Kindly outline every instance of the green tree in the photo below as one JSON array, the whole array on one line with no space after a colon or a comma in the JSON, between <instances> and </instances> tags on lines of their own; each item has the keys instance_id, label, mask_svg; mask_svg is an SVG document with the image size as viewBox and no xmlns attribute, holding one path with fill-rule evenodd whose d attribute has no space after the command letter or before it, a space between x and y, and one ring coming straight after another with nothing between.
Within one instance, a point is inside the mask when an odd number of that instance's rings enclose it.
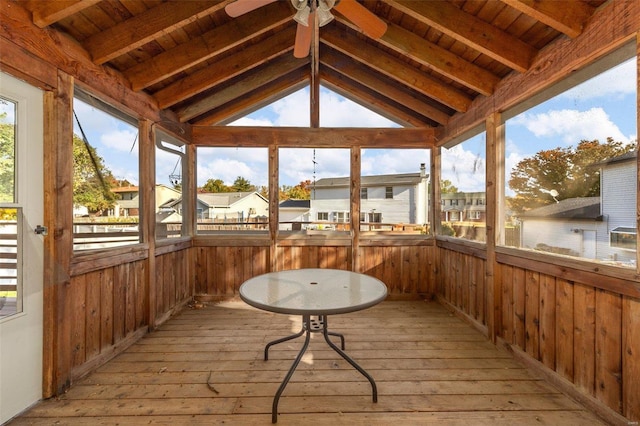
<instances>
[{"instance_id":1,"label":"green tree","mask_svg":"<svg viewBox=\"0 0 640 426\"><path fill-rule=\"evenodd\" d=\"M202 192L217 193L227 192L231 192L234 190L223 183L225 182L220 179L208 179L205 183L200 189Z\"/></svg>"},{"instance_id":2,"label":"green tree","mask_svg":"<svg viewBox=\"0 0 640 426\"><path fill-rule=\"evenodd\" d=\"M0 202L13 202L14 198L14 183L15 159L14 124L0 123ZM7 113L0 115L0 122L5 118L6 114Z\"/></svg>"},{"instance_id":3,"label":"green tree","mask_svg":"<svg viewBox=\"0 0 640 426\"><path fill-rule=\"evenodd\" d=\"M292 199L305 200L310 199L312 182L309 180L305 180L307 181L302 181L298 184L294 186L289 186L285 185L281 186L280 191L280 200Z\"/></svg>"},{"instance_id":4,"label":"green tree","mask_svg":"<svg viewBox=\"0 0 640 426\"><path fill-rule=\"evenodd\" d=\"M84 143L82 139L75 134L73 137L73 155L74 159L73 178L73 201L74 205L85 206L92 213L99 213L114 206L116 198L111 189L116 184L116 180L109 169L105 167L103 158L98 155L96 149Z\"/></svg>"},{"instance_id":5,"label":"green tree","mask_svg":"<svg viewBox=\"0 0 640 426\"><path fill-rule=\"evenodd\" d=\"M232 186L233 190L236 192L248 192L255 191L256 189L254 185L251 185L250 181L244 178L245 177L238 176L234 182Z\"/></svg>"},{"instance_id":6,"label":"green tree","mask_svg":"<svg viewBox=\"0 0 640 426\"><path fill-rule=\"evenodd\" d=\"M509 186L517 195L508 199L509 205L516 213L520 213L564 199L572 198L600 196L600 186L599 169L593 165L608 158L614 157L636 149L636 144L624 144L607 137L606 143L601 143L597 140L588 141L583 139L576 147L557 148L540 151L532 157L526 158L519 162L512 171L508 182ZM551 195L550 191L557 191L557 195Z\"/></svg>"},{"instance_id":7,"label":"green tree","mask_svg":"<svg viewBox=\"0 0 640 426\"><path fill-rule=\"evenodd\" d=\"M447 179L442 179L440 185L440 190L442 194L445 194L450 193L454 194L459 192L458 188L453 185L451 181Z\"/></svg>"}]
</instances>

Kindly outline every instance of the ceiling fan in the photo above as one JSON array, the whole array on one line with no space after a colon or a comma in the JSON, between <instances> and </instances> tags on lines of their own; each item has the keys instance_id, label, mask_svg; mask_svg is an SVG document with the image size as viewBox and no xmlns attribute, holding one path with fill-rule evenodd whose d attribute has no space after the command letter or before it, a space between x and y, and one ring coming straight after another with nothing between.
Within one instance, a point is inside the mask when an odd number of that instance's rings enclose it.
<instances>
[{"instance_id":1,"label":"ceiling fan","mask_svg":"<svg viewBox=\"0 0 640 426\"><path fill-rule=\"evenodd\" d=\"M293 19L298 23L294 49L294 57L303 58L308 56L310 50L312 30L316 20L314 14L317 14L317 21L320 28L333 20L332 10L336 10L360 28L365 34L374 39L378 39L383 36L387 29L387 24L364 6L354 0L290 0L296 11ZM278 0L237 0L224 8L230 17L237 17Z\"/></svg>"}]
</instances>

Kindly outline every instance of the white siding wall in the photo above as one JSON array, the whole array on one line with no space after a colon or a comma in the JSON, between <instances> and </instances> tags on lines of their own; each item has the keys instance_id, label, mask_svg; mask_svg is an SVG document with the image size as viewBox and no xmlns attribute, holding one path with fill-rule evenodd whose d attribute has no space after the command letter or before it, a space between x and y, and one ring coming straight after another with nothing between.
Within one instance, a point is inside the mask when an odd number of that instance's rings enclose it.
<instances>
[{"instance_id":1,"label":"white siding wall","mask_svg":"<svg viewBox=\"0 0 640 426\"><path fill-rule=\"evenodd\" d=\"M615 259L621 261L634 261L636 252L610 247L609 232L619 226L636 228L636 189L637 177L636 162L632 160L608 165L604 168L601 176L602 210L607 227L606 231L597 236L600 257L606 259Z\"/></svg>"},{"instance_id":2,"label":"white siding wall","mask_svg":"<svg viewBox=\"0 0 640 426\"><path fill-rule=\"evenodd\" d=\"M548 246L572 250L580 257L588 257L593 255L595 248L595 258L602 258L602 255L597 248L585 246L591 241L591 237L583 238L584 232L595 232L597 238L607 233L606 226L603 222L589 221L547 220L527 219L524 223L522 229L522 248L535 249L538 244L544 244Z\"/></svg>"}]
</instances>

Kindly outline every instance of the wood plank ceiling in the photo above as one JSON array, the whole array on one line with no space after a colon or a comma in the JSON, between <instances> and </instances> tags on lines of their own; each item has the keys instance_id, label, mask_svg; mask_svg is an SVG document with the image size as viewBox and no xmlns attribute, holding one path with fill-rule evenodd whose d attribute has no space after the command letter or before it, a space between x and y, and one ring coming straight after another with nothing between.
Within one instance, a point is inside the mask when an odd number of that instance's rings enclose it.
<instances>
[{"instance_id":1,"label":"wood plank ceiling","mask_svg":"<svg viewBox=\"0 0 640 426\"><path fill-rule=\"evenodd\" d=\"M527 71L538 52L557 38L578 36L595 11L605 0L457 0L423 1L407 0L360 1L364 6L387 23L388 29L381 39L374 40L363 34L355 25L334 10L335 21L315 30L310 55L302 59L293 58L293 50L297 24L292 18L295 11L289 0L277 1L235 18L229 17L223 8L232 1L193 0L187 1L137 0L15 0L31 12L34 25L66 33L84 48L94 63L115 69L125 77L134 91L144 91L155 99L161 109L171 110L180 121L196 125L224 125L305 86L310 86L313 95L320 84L407 127L434 127L446 125L452 115L467 111L475 97L491 95L507 74ZM311 96L311 127L317 127L317 101Z\"/></svg>"}]
</instances>

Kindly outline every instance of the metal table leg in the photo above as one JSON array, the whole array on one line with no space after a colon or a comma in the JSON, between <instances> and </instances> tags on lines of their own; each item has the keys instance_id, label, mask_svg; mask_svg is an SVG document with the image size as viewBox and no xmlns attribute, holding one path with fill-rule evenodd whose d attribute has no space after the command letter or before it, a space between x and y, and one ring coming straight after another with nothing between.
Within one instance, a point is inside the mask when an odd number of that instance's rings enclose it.
<instances>
[{"instance_id":1,"label":"metal table leg","mask_svg":"<svg viewBox=\"0 0 640 426\"><path fill-rule=\"evenodd\" d=\"M310 339L310 315L303 315L303 329L297 336L301 335L306 331L305 341L301 349L289 370L278 389L275 395L272 406L272 423L277 423L277 411L279 399L289 381L298 365L301 359L309 345ZM289 340L294 337L290 336L283 341ZM265 350L265 356L266 354L266 348Z\"/></svg>"},{"instance_id":2,"label":"metal table leg","mask_svg":"<svg viewBox=\"0 0 640 426\"><path fill-rule=\"evenodd\" d=\"M297 367L309 345L310 339L311 332L322 332L325 339L329 346L346 360L350 364L364 376L368 379L372 386L373 402L377 402L377 388L374 379L361 367L343 351L345 348L345 340L342 334L328 331L327 315L321 315L312 320L310 315L303 315L303 321L301 330L295 334L278 339L268 343L265 347L264 356L264 360L268 361L268 349L273 345L297 338L303 334L306 334L304 343L293 363L275 394L272 406L272 423L277 423L277 411L279 399ZM329 337L330 335L339 337L341 342L341 348L332 342Z\"/></svg>"},{"instance_id":3,"label":"metal table leg","mask_svg":"<svg viewBox=\"0 0 640 426\"><path fill-rule=\"evenodd\" d=\"M327 329L328 325L326 316L325 315L323 329L323 334L328 345L357 370L364 376L368 379L372 387L372 391L373 403L377 402L377 387L375 382L373 378L360 366L344 352L333 343L329 338L329 334L331 334Z\"/></svg>"}]
</instances>

